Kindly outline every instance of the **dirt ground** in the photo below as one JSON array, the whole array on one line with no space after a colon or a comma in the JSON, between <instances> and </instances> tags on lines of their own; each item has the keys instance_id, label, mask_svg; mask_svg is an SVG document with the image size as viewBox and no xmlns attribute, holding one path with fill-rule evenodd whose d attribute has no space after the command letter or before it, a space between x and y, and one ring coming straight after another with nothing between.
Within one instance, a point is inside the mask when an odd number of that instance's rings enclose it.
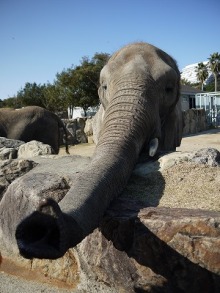
<instances>
[{"instance_id":1,"label":"dirt ground","mask_svg":"<svg viewBox=\"0 0 220 293\"><path fill-rule=\"evenodd\" d=\"M186 208L196 208L220 211L220 168L199 164L195 164L188 162L183 162L172 167L162 172L165 183L163 194L159 202L159 206L179 207ZM214 148L220 151L220 129L216 129L208 131L192 136L184 137L180 146L176 151L183 153L196 151L200 149L209 147Z\"/></svg>"},{"instance_id":2,"label":"dirt ground","mask_svg":"<svg viewBox=\"0 0 220 293\"><path fill-rule=\"evenodd\" d=\"M194 164L186 161L176 164L160 172L149 173L145 178L136 178L132 177L127 187L124 192L124 196L135 196L139 199L146 201L146 204L150 206L162 206L186 208L196 208L220 211L220 168L203 165ZM213 129L194 135L190 135L183 138L182 141L181 146L177 148L175 155L177 157L181 154L194 152L202 148L212 147L218 149L220 152L220 129ZM70 155L92 156L95 148L94 144L91 143L87 144L81 144L70 147ZM65 155L63 148L59 155Z\"/></svg>"},{"instance_id":3,"label":"dirt ground","mask_svg":"<svg viewBox=\"0 0 220 293\"><path fill-rule=\"evenodd\" d=\"M199 133L200 134L186 136L182 139L181 146L177 148L177 152L189 152L194 151L202 148L209 147L215 148L219 150L220 152L220 128L216 129L214 129L206 131ZM95 144L91 143L84 144L80 144L68 147L71 155L92 156L93 153L95 148ZM59 155L66 155L65 153L65 149L61 148Z\"/></svg>"}]
</instances>

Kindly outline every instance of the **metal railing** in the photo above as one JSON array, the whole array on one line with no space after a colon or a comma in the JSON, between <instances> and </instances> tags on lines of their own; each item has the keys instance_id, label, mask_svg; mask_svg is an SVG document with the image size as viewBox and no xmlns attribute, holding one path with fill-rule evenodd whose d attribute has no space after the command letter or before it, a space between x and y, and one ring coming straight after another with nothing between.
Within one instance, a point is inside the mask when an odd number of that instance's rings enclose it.
<instances>
[{"instance_id":1,"label":"metal railing","mask_svg":"<svg viewBox=\"0 0 220 293\"><path fill-rule=\"evenodd\" d=\"M205 109L206 113L207 124L210 126L212 125L212 126L216 127L220 126L220 92L207 92L205 93L199 93L195 95L195 98L196 108L201 108Z\"/></svg>"}]
</instances>

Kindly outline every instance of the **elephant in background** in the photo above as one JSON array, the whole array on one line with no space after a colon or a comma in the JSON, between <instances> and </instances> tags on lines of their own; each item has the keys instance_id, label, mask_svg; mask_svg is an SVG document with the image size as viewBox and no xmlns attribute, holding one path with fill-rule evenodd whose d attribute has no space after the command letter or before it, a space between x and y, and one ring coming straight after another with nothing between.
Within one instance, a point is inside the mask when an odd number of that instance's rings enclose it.
<instances>
[{"instance_id":1,"label":"elephant in background","mask_svg":"<svg viewBox=\"0 0 220 293\"><path fill-rule=\"evenodd\" d=\"M59 153L60 135L60 128L62 128L64 132L64 136L67 137L66 129L61 119L55 114L43 108L36 106L29 106L24 108L16 110L6 108L0 109L0 136L5 137L11 139L21 140L25 142L28 142L32 140L36 140L49 145L52 147L55 154ZM68 154L68 146L65 138L66 144L66 151Z\"/></svg>"},{"instance_id":2,"label":"elephant in background","mask_svg":"<svg viewBox=\"0 0 220 293\"><path fill-rule=\"evenodd\" d=\"M127 183L140 154L144 150L148 152L150 156L154 156L158 150L165 151L174 151L180 145L182 137L182 121L181 104L179 100L180 80L180 74L175 61L165 52L147 43L133 43L122 48L111 57L100 73L100 86L98 91L101 103L100 109L97 115L97 131L95 135L97 139L97 145L90 165L82 172L77 175L70 189L63 199L58 203L51 199L46 198L39 202L38 210L32 213L19 223L16 232L16 239L21 254L28 258L57 258L62 256L68 248L73 247L96 228L98 227L103 216L111 201L122 192Z\"/></svg>"}]
</instances>

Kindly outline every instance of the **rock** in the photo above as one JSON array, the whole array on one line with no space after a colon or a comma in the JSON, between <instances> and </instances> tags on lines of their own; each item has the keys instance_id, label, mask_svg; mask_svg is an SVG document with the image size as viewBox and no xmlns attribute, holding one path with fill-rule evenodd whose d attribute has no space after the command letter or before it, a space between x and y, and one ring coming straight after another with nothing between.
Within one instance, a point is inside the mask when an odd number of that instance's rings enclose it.
<instances>
[{"instance_id":1,"label":"rock","mask_svg":"<svg viewBox=\"0 0 220 293\"><path fill-rule=\"evenodd\" d=\"M191 160L193 162L201 164L204 164L215 167L216 166L220 166L220 153L217 149L211 148L204 148L199 150L198 150L193 156Z\"/></svg>"},{"instance_id":2,"label":"rock","mask_svg":"<svg viewBox=\"0 0 220 293\"><path fill-rule=\"evenodd\" d=\"M203 131L207 129L206 116L206 114L205 109L195 109L193 108L186 111L183 111L184 125L183 133L184 135L188 134L192 134L197 133Z\"/></svg>"},{"instance_id":3,"label":"rock","mask_svg":"<svg viewBox=\"0 0 220 293\"><path fill-rule=\"evenodd\" d=\"M17 153L19 146L20 146L25 143L22 141L10 139L8 139L4 137L0 137L0 160L4 160L13 159L17 158Z\"/></svg>"},{"instance_id":4,"label":"rock","mask_svg":"<svg viewBox=\"0 0 220 293\"><path fill-rule=\"evenodd\" d=\"M71 144L75 144L77 143L76 134L77 124L77 120L75 119L73 120L66 120L64 121L69 134L68 137L68 142Z\"/></svg>"},{"instance_id":5,"label":"rock","mask_svg":"<svg viewBox=\"0 0 220 293\"><path fill-rule=\"evenodd\" d=\"M25 142L19 140L9 139L8 139L4 137L0 137L0 148L6 147L7 148L14 148L18 149L19 146L25 143Z\"/></svg>"},{"instance_id":6,"label":"rock","mask_svg":"<svg viewBox=\"0 0 220 293\"><path fill-rule=\"evenodd\" d=\"M58 201L62 199L68 191L72 181L78 172L85 168L89 163L91 159L87 157L71 156L65 156L61 157L54 155L55 156L45 157L33 157L34 162L32 162L35 167L26 174L10 184L4 194L4 196L0 202L0 218L5 220L0 224L0 253L3 249L4 255L15 256L15 259L18 254L18 250L14 235L18 223L25 217L34 211L38 203L42 197L51 197ZM11 177L11 170L9 165L8 169L6 162L5 165L1 167L2 176L4 180L7 179L10 183ZM16 162L26 162L26 160L12 160L10 164L16 164Z\"/></svg>"},{"instance_id":7,"label":"rock","mask_svg":"<svg viewBox=\"0 0 220 293\"><path fill-rule=\"evenodd\" d=\"M75 145L73 144L83 143L87 143L88 141L87 137L84 131L86 120L86 118L76 118L78 119L69 120L65 120L62 122L64 122L69 133L68 140L69 143Z\"/></svg>"},{"instance_id":8,"label":"rock","mask_svg":"<svg viewBox=\"0 0 220 293\"><path fill-rule=\"evenodd\" d=\"M61 258L57 260L27 260L19 256L14 236L17 223L33 211L42 197L52 197L58 201L63 198L74 180L74 176L89 164L90 159L76 156L66 156L32 157L39 164L26 174L10 184L0 203L0 215L1 219L0 232L0 251L3 261L13 261L18 269L23 268L28 269L34 275L40 273L48 280L60 281L71 287L71 292L75 292L76 285L83 292L128 292L213 292L220 292L220 213L213 211L158 207L152 208L147 207L145 199L139 201L134 199L138 193L147 193L142 184L149 185L149 189L154 189L153 196L157 198L157 206L161 199L166 183L164 178L159 170L168 168L172 174L172 168L177 164L184 166L190 164L191 156L184 155L178 159L171 156L167 162L164 155L164 164L160 161L151 165L152 174L147 173L140 177L131 177L135 184L126 192L132 196L118 198L107 211L100 228L96 230L87 237L76 247L71 249ZM5 160L0 166L0 170L7 167ZM10 180L11 172L9 168L6 173ZM159 186L157 190L152 188L155 185ZM215 167L206 166L207 170Z\"/></svg>"},{"instance_id":9,"label":"rock","mask_svg":"<svg viewBox=\"0 0 220 293\"><path fill-rule=\"evenodd\" d=\"M53 152L52 148L50 145L44 144L41 142L33 140L33 141L28 142L20 146L18 150L18 158L22 158L25 159L37 156L44 155L52 154Z\"/></svg>"},{"instance_id":10,"label":"rock","mask_svg":"<svg viewBox=\"0 0 220 293\"><path fill-rule=\"evenodd\" d=\"M0 230L0 252L2 255L4 271L4 263L7 271L8 266L17 268L16 273L19 277L20 270L21 273L28 271L37 277L37 281L42 280L51 284L55 284L68 289L76 287L79 280L80 269L78 265L78 261L74 249L70 249L62 258L55 260L37 260L39 259L27 260L20 256L15 239L15 230L18 222L31 212L35 210L37 204L42 197L53 197L56 201L60 201L65 195L69 189L69 183L74 175L88 164L90 160L89 158L69 157L52 156L50 159L47 157L33 157L39 164L24 176L11 183L4 195L0 203L0 217L5 221L1 221ZM61 175L65 173L65 178ZM15 162L16 160L11 161Z\"/></svg>"},{"instance_id":11,"label":"rock","mask_svg":"<svg viewBox=\"0 0 220 293\"><path fill-rule=\"evenodd\" d=\"M76 134L77 142L80 143L88 143L88 139L83 130L82 129L78 129L76 130Z\"/></svg>"},{"instance_id":12,"label":"rock","mask_svg":"<svg viewBox=\"0 0 220 293\"><path fill-rule=\"evenodd\" d=\"M18 277L24 276L28 279L31 274L31 280L35 280L35 282L46 283L50 284L51 292L53 292L53 286L63 288L69 290L75 288L79 281L79 270L77 261L74 249L69 249L63 257L55 260L39 259L35 259L29 260L18 256L13 258L14 259L2 256L2 260L1 269L2 270L9 274L15 275ZM36 292L44 292L40 290L41 291L33 291ZM1 284L0 287L0 292L2 292L1 289ZM6 292L11 292L10 290ZM22 290L18 292L23 292ZM72 292L71 290L67 292ZM26 292L30 292L29 290ZM24 280L21 281L24 282Z\"/></svg>"},{"instance_id":13,"label":"rock","mask_svg":"<svg viewBox=\"0 0 220 293\"><path fill-rule=\"evenodd\" d=\"M37 165L35 162L26 160L6 160L2 162L0 162L0 201L2 197L4 192L11 182L12 182L17 178L23 175L29 171Z\"/></svg>"},{"instance_id":14,"label":"rock","mask_svg":"<svg viewBox=\"0 0 220 293\"><path fill-rule=\"evenodd\" d=\"M17 158L17 149L13 148L8 148L4 147L0 149L0 160L4 160L13 159Z\"/></svg>"},{"instance_id":15,"label":"rock","mask_svg":"<svg viewBox=\"0 0 220 293\"><path fill-rule=\"evenodd\" d=\"M85 123L85 126L84 131L87 137L93 135L93 117L89 117L89 119L88 117Z\"/></svg>"},{"instance_id":16,"label":"rock","mask_svg":"<svg viewBox=\"0 0 220 293\"><path fill-rule=\"evenodd\" d=\"M77 246L77 251L79 255L79 260L86 273L111 287L119 292L219 292L220 288L220 214L217 212L203 211L199 210L160 208L143 208L143 203L132 200L116 200L107 212L101 226L102 233L97 230L90 235Z\"/></svg>"}]
</instances>

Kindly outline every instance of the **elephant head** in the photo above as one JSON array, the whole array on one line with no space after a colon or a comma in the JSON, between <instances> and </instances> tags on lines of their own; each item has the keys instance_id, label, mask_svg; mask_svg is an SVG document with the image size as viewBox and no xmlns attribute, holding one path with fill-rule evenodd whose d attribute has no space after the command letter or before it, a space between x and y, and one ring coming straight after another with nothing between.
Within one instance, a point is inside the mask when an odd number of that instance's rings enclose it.
<instances>
[{"instance_id":1,"label":"elephant head","mask_svg":"<svg viewBox=\"0 0 220 293\"><path fill-rule=\"evenodd\" d=\"M154 156L158 150L172 151L180 144L182 136L182 116L179 99L179 87L180 75L175 61L167 54L161 50L147 43L134 43L123 48L114 54L102 70L100 76L100 86L98 91L101 103L101 107L97 116L98 120L97 145L91 163L88 168L78 175L65 197L58 204L51 200L45 200L44 205L49 207L33 213L19 224L16 233L17 242L21 253L27 257L39 257L54 258L62 256L68 248L73 246L98 227L105 212L111 201L123 191L142 150L147 150L150 156ZM45 225L45 218L50 218L47 225Z\"/></svg>"}]
</instances>

